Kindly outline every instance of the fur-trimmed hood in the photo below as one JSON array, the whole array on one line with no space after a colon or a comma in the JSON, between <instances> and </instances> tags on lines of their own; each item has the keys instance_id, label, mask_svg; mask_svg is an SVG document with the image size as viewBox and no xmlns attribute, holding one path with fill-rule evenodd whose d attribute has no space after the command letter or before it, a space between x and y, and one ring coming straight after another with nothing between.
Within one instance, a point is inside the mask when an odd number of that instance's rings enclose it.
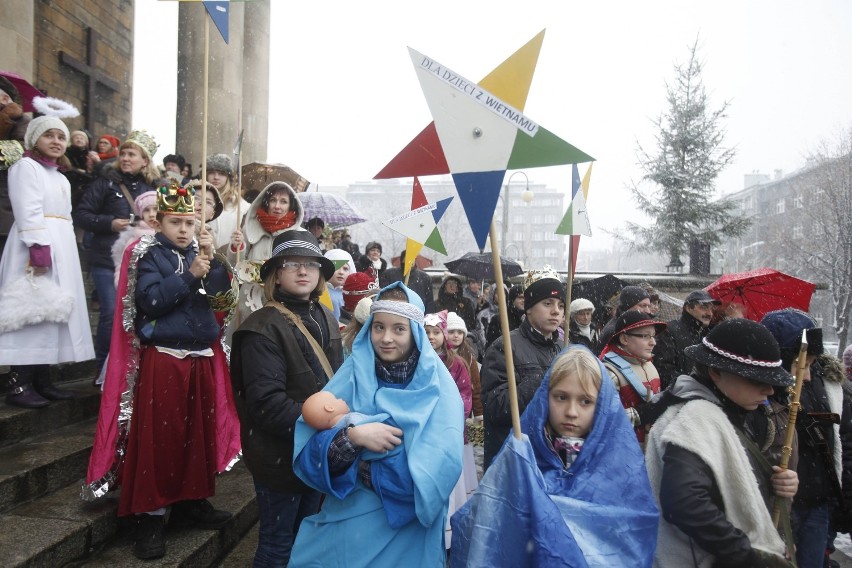
<instances>
[{"instance_id":1,"label":"fur-trimmed hood","mask_svg":"<svg viewBox=\"0 0 852 568\"><path fill-rule=\"evenodd\" d=\"M285 182L281 181L277 181L269 184L261 191L252 203L245 216L243 224L243 232L246 242L250 245L255 245L264 235L269 235L262 226L257 217L257 211L263 202L268 192L272 190L283 188L288 191L290 198L290 210L296 212L296 219L291 228L300 228L302 224L304 215L304 209L293 188Z\"/></svg>"},{"instance_id":2,"label":"fur-trimmed hood","mask_svg":"<svg viewBox=\"0 0 852 568\"><path fill-rule=\"evenodd\" d=\"M817 361L823 369L825 380L835 383L842 384L845 378L845 371L842 362L837 358L827 353L824 353L817 357Z\"/></svg>"}]
</instances>

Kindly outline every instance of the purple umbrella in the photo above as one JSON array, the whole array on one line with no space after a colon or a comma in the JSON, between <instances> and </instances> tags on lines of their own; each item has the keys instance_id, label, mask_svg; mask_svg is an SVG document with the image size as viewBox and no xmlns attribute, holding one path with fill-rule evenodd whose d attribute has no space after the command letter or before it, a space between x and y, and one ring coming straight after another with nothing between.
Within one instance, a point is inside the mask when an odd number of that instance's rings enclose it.
<instances>
[{"instance_id":1,"label":"purple umbrella","mask_svg":"<svg viewBox=\"0 0 852 568\"><path fill-rule=\"evenodd\" d=\"M305 222L317 216L330 227L335 228L345 227L363 222L367 220L349 203L345 199L334 194L321 192L305 192L296 194L304 209L304 216Z\"/></svg>"},{"instance_id":2,"label":"purple umbrella","mask_svg":"<svg viewBox=\"0 0 852 568\"><path fill-rule=\"evenodd\" d=\"M35 110L32 105L32 99L35 97L42 97L46 96L42 93L21 76L16 73L9 71L0 71L0 75L10 81L17 90L21 101L24 112L32 112ZM8 94L12 97L12 92Z\"/></svg>"}]
</instances>

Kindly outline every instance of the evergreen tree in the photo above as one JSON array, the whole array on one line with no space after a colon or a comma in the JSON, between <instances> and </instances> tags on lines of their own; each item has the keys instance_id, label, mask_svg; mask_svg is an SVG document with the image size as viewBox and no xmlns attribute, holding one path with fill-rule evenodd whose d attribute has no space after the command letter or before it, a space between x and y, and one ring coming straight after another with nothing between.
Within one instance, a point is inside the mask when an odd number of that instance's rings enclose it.
<instances>
[{"instance_id":1,"label":"evergreen tree","mask_svg":"<svg viewBox=\"0 0 852 568\"><path fill-rule=\"evenodd\" d=\"M655 137L656 147L650 152L639 146L637 154L643 173L642 181L651 182L655 188L648 190L633 184L631 190L640 208L654 221L650 227L627 223L635 247L642 252L664 252L670 255L669 265L682 266L680 258L693 240L703 241L712 245L720 243L723 238L740 236L751 222L735 213L734 204L728 200L714 200L714 186L717 176L733 159L736 150L724 146L725 131L722 125L728 105L727 101L717 109L712 109L701 77L702 63L697 59L697 40L690 50L688 64L675 66L675 83L666 85L668 109L655 121L658 131Z\"/></svg>"}]
</instances>

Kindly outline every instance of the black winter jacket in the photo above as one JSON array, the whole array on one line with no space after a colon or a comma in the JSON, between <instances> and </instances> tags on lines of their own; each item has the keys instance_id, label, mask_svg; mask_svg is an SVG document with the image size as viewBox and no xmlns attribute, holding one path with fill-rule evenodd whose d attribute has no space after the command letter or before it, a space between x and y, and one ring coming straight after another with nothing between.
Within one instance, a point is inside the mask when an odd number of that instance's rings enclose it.
<instances>
[{"instance_id":1,"label":"black winter jacket","mask_svg":"<svg viewBox=\"0 0 852 568\"><path fill-rule=\"evenodd\" d=\"M301 413L301 405L309 396L322 389L327 382L325 374L311 347L301 332L274 307L267 306L251 314L234 334L230 368L235 401L240 420L242 448L247 467L257 481L278 492L303 492L309 490L294 473L292 468L295 424ZM342 365L342 344L338 326L332 312L314 300L304 301L275 296L301 319L305 326L323 350L334 371Z\"/></svg>"},{"instance_id":2,"label":"black winter jacket","mask_svg":"<svg viewBox=\"0 0 852 568\"><path fill-rule=\"evenodd\" d=\"M684 354L684 348L700 343L708 331L708 328L703 326L700 321L684 311L679 319L667 322L668 327L666 332L658 335L656 345L653 350L654 356L654 364L659 372L662 390L666 388L679 376L689 374L693 367L693 361Z\"/></svg>"},{"instance_id":3,"label":"black winter jacket","mask_svg":"<svg viewBox=\"0 0 852 568\"><path fill-rule=\"evenodd\" d=\"M581 333L579 327L572 318L569 329L569 343L575 344L584 345L590 349L593 353L597 353L601 349L598 345L597 341L593 341L585 335ZM656 359L654 362L656 367Z\"/></svg>"},{"instance_id":4,"label":"black winter jacket","mask_svg":"<svg viewBox=\"0 0 852 568\"><path fill-rule=\"evenodd\" d=\"M146 183L143 176L123 174L111 167L105 169L103 176L98 178L87 187L73 214L74 225L92 233L92 238L88 243L87 250L89 265L115 269L110 249L119 236L112 229L111 224L114 219L129 219L132 210L118 183L123 181L132 199L136 199L141 194L155 189Z\"/></svg>"},{"instance_id":5,"label":"black winter jacket","mask_svg":"<svg viewBox=\"0 0 852 568\"><path fill-rule=\"evenodd\" d=\"M503 336L499 337L487 350L480 373L481 381L481 396L484 408L484 455L486 469L499 451L511 429L511 415ZM543 378L561 347L557 333L553 333L551 338L547 338L537 331L526 320L510 334L517 387L519 410L521 414L532 399Z\"/></svg>"},{"instance_id":6,"label":"black winter jacket","mask_svg":"<svg viewBox=\"0 0 852 568\"><path fill-rule=\"evenodd\" d=\"M449 312L454 312L463 319L468 330L470 332L476 329L477 324L474 307L471 301L463 295L461 280L452 276L444 280L439 290L437 298L435 302L435 311L447 310ZM457 283L457 290L455 294L451 294L446 291L446 283L451 279Z\"/></svg>"},{"instance_id":7,"label":"black winter jacket","mask_svg":"<svg viewBox=\"0 0 852 568\"><path fill-rule=\"evenodd\" d=\"M425 307L425 313L434 313L434 297L432 281L431 277L424 271L414 267L410 272L409 281L407 286L417 294L423 302ZM383 288L397 281L404 281L404 276L400 267L394 267L386 270L381 274L379 279L380 285Z\"/></svg>"}]
</instances>

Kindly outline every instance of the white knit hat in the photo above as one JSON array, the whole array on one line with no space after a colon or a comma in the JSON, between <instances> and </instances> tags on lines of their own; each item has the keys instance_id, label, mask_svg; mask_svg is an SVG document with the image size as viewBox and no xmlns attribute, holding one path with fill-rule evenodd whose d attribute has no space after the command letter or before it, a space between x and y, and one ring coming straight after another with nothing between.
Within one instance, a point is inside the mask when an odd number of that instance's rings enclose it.
<instances>
[{"instance_id":1,"label":"white knit hat","mask_svg":"<svg viewBox=\"0 0 852 568\"><path fill-rule=\"evenodd\" d=\"M468 333L464 320L457 313L453 312L449 312L447 316L447 331L458 330L464 332L465 337Z\"/></svg>"},{"instance_id":2,"label":"white knit hat","mask_svg":"<svg viewBox=\"0 0 852 568\"><path fill-rule=\"evenodd\" d=\"M590 309L594 312L595 308L594 304L590 301L584 298L579 298L572 301L569 308L569 312L572 317L576 312Z\"/></svg>"},{"instance_id":3,"label":"white knit hat","mask_svg":"<svg viewBox=\"0 0 852 568\"><path fill-rule=\"evenodd\" d=\"M25 149L30 150L34 148L38 139L47 131L51 129L58 129L64 132L67 141L70 137L69 130L63 121L57 117L45 115L31 120L27 128L24 139Z\"/></svg>"},{"instance_id":4,"label":"white knit hat","mask_svg":"<svg viewBox=\"0 0 852 568\"><path fill-rule=\"evenodd\" d=\"M350 273L355 273L356 270L352 256L347 252L341 249L330 249L325 252L324 256L328 259L333 261L340 260L346 260L348 265L350 269Z\"/></svg>"},{"instance_id":5,"label":"white knit hat","mask_svg":"<svg viewBox=\"0 0 852 568\"><path fill-rule=\"evenodd\" d=\"M356 321L363 325L370 315L370 308L373 302L373 296L368 296L361 299L357 304L353 313L353 316Z\"/></svg>"}]
</instances>

